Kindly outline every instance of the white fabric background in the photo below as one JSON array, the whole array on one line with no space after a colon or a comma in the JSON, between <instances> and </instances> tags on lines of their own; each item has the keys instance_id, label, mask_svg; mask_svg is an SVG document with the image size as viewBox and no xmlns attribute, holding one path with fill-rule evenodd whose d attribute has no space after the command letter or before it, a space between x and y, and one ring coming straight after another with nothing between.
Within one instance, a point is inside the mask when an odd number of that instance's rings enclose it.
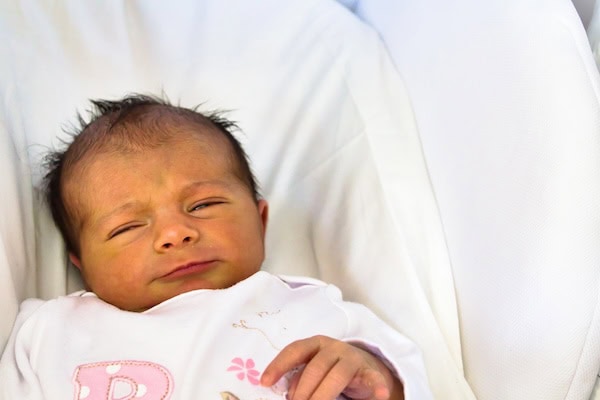
<instances>
[{"instance_id":1,"label":"white fabric background","mask_svg":"<svg viewBox=\"0 0 600 400\"><path fill-rule=\"evenodd\" d=\"M595 2L594 5L593 10L590 21L587 28L587 33L594 57L596 63L600 68L600 2Z\"/></svg>"},{"instance_id":2,"label":"white fabric background","mask_svg":"<svg viewBox=\"0 0 600 400\"><path fill-rule=\"evenodd\" d=\"M600 366L598 304L600 273L600 133L599 80L581 22L569 0L519 1L473 1L443 2L428 0L416 2L359 1L355 12L380 31L410 94L448 244L457 294L465 374L478 399L587 399Z\"/></svg>"}]
</instances>

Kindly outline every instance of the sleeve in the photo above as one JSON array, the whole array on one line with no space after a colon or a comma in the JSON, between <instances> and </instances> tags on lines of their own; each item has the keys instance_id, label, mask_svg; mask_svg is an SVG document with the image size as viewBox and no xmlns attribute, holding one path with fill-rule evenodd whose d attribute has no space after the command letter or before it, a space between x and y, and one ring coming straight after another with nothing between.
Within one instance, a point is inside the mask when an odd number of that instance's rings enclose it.
<instances>
[{"instance_id":1,"label":"sleeve","mask_svg":"<svg viewBox=\"0 0 600 400\"><path fill-rule=\"evenodd\" d=\"M31 299L23 302L7 344L0 360L0 399L26 399L31 400L44 399L43 393L41 387L37 374L32 365L32 353L34 352L35 340L36 312L45 302L41 300Z\"/></svg>"},{"instance_id":2,"label":"sleeve","mask_svg":"<svg viewBox=\"0 0 600 400\"><path fill-rule=\"evenodd\" d=\"M332 302L346 314L348 321L348 329L343 340L366 350L378 357L385 363L393 374L403 383L405 400L416 400L433 399L426 372L422 355L415 343L385 323L366 307L357 303L343 301L340 290L331 284L327 289L328 295Z\"/></svg>"}]
</instances>

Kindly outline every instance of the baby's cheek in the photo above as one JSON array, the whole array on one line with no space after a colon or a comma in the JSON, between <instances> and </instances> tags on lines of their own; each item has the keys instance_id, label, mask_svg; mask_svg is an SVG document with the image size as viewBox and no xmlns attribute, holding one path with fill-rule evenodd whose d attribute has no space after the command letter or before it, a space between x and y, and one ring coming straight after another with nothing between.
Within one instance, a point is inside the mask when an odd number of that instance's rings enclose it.
<instances>
[{"instance_id":1,"label":"baby's cheek","mask_svg":"<svg viewBox=\"0 0 600 400\"><path fill-rule=\"evenodd\" d=\"M125 303L139 297L142 292L141 287L142 280L135 273L124 268L114 268L107 266L104 268L96 268L84 274L84 278L90 290L103 300L109 303L116 305L120 308L124 308Z\"/></svg>"}]
</instances>

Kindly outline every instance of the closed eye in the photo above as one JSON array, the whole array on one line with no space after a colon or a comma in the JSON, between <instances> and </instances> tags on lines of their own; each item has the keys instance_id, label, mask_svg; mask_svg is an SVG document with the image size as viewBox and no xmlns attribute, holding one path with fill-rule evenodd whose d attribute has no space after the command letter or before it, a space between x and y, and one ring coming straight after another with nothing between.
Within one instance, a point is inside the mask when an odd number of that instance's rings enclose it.
<instances>
[{"instance_id":1,"label":"closed eye","mask_svg":"<svg viewBox=\"0 0 600 400\"><path fill-rule=\"evenodd\" d=\"M132 230L141 226L142 225L137 224L131 225L132 224L128 225L121 226L110 232L107 239L111 239L119 235Z\"/></svg>"},{"instance_id":2,"label":"closed eye","mask_svg":"<svg viewBox=\"0 0 600 400\"><path fill-rule=\"evenodd\" d=\"M205 202L197 203L190 208L189 211L190 212L200 211L209 207L217 205L222 204L225 202L223 201L207 201Z\"/></svg>"}]
</instances>

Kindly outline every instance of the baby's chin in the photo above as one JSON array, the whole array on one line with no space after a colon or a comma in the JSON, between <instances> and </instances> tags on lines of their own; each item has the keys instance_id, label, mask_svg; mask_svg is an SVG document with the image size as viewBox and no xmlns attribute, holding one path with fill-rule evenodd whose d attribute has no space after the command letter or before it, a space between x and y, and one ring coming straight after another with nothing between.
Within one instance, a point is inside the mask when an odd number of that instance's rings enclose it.
<instances>
[{"instance_id":1,"label":"baby's chin","mask_svg":"<svg viewBox=\"0 0 600 400\"><path fill-rule=\"evenodd\" d=\"M134 301L134 299L127 299L130 301L114 302L112 304L124 311L135 312L139 313L147 311L165 302L187 293L199 290L211 290L225 288L214 284L206 282L202 284L198 283L191 285L183 285L167 293L149 298L144 301Z\"/></svg>"},{"instance_id":2,"label":"baby's chin","mask_svg":"<svg viewBox=\"0 0 600 400\"><path fill-rule=\"evenodd\" d=\"M122 293L107 293L103 294L93 290L100 299L124 311L133 312L145 312L169 300L189 292L200 290L212 290L227 289L252 276L259 270L248 274L248 276L243 275L239 275L235 278L229 277L220 278L216 277L208 278L200 274L194 275L188 275L181 279L174 280L167 282L155 282L146 288L143 295L137 295L132 291L119 291Z\"/></svg>"},{"instance_id":3,"label":"baby's chin","mask_svg":"<svg viewBox=\"0 0 600 400\"><path fill-rule=\"evenodd\" d=\"M109 296L102 296L101 294L97 294L98 297L105 302L123 311L139 313L146 311L172 298L189 291L190 290L179 293L165 294L158 296L147 296L143 298L133 295L131 297L121 298L116 298Z\"/></svg>"}]
</instances>

